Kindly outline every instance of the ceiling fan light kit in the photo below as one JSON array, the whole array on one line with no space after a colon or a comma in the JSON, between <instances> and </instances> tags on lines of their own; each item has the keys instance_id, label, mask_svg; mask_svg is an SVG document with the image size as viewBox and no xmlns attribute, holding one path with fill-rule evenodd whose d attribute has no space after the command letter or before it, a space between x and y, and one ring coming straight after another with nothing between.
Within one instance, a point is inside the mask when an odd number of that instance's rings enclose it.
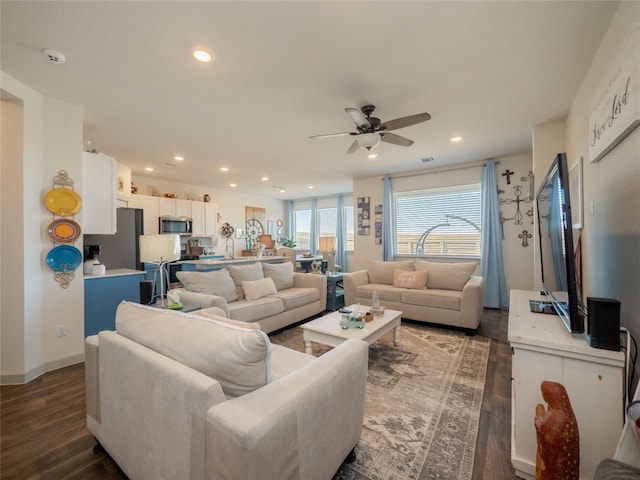
<instances>
[{"instance_id":1,"label":"ceiling fan light kit","mask_svg":"<svg viewBox=\"0 0 640 480\"><path fill-rule=\"evenodd\" d=\"M410 126L431 119L431 115L427 113L421 113L399 118L382 123L379 118L371 116L375 110L375 105L365 105L361 109L351 108L345 108L345 112L350 116L357 128L357 132L346 132L311 136L310 138L325 138L339 136L358 136L345 153L349 154L353 153L360 147L366 148L369 151L377 146L381 141L392 144L406 147L411 146L414 142L409 139L391 132L390 131Z\"/></svg>"}]
</instances>

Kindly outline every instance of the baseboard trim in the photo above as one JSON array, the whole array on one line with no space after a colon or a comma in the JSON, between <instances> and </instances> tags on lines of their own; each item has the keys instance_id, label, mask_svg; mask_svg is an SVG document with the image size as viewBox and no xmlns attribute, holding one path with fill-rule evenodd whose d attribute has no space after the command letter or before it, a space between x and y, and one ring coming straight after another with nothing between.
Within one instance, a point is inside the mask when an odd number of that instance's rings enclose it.
<instances>
[{"instance_id":1,"label":"baseboard trim","mask_svg":"<svg viewBox=\"0 0 640 480\"><path fill-rule=\"evenodd\" d=\"M36 367L27 372L20 374L12 374L0 375L0 385L20 385L28 383L37 378L45 373L80 363L84 362L84 353L83 353L56 360Z\"/></svg>"}]
</instances>

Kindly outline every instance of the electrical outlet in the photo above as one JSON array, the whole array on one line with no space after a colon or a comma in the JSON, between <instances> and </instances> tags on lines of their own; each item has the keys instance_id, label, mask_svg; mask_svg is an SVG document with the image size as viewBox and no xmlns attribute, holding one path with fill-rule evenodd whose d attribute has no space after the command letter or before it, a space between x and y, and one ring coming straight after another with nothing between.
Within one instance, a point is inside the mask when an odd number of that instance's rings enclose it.
<instances>
[{"instance_id":1,"label":"electrical outlet","mask_svg":"<svg viewBox=\"0 0 640 480\"><path fill-rule=\"evenodd\" d=\"M56 328L56 333L57 337L62 337L67 335L67 326L64 324L60 325L59 324Z\"/></svg>"}]
</instances>

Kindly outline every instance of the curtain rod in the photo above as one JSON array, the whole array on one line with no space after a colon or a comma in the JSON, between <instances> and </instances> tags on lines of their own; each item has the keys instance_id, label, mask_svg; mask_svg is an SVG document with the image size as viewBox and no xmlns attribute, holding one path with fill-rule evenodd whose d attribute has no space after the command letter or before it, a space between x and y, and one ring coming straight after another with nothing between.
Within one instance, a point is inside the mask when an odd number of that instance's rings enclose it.
<instances>
[{"instance_id":1,"label":"curtain rod","mask_svg":"<svg viewBox=\"0 0 640 480\"><path fill-rule=\"evenodd\" d=\"M419 172L410 173L399 175L391 175L390 177L393 179L403 178L424 175L434 174L447 172L467 169L481 167L485 166L486 161L476 163L472 164L467 164L463 166L435 169ZM501 162L500 161L493 162L497 165Z\"/></svg>"}]
</instances>

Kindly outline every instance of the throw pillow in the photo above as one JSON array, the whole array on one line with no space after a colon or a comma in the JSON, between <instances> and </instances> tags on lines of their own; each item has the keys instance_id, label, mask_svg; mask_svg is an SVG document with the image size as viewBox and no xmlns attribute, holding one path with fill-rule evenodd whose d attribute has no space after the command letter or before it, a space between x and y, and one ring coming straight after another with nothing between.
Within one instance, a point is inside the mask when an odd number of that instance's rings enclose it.
<instances>
[{"instance_id":1,"label":"throw pillow","mask_svg":"<svg viewBox=\"0 0 640 480\"><path fill-rule=\"evenodd\" d=\"M262 265L264 276L272 278L277 290L282 290L294 287L294 276L293 265L290 261L278 264L273 264L263 263Z\"/></svg>"},{"instance_id":2,"label":"throw pillow","mask_svg":"<svg viewBox=\"0 0 640 480\"><path fill-rule=\"evenodd\" d=\"M427 288L432 289L453 290L462 291L477 266L477 263L439 263L416 260L415 267L417 271L425 271L428 273L427 280Z\"/></svg>"},{"instance_id":3,"label":"throw pillow","mask_svg":"<svg viewBox=\"0 0 640 480\"><path fill-rule=\"evenodd\" d=\"M194 313L196 314L210 320L227 324L243 328L252 329L260 329L260 325L255 322L245 322L237 320L229 319L224 316L224 312L220 309L216 307L212 307L200 310Z\"/></svg>"},{"instance_id":4,"label":"throw pillow","mask_svg":"<svg viewBox=\"0 0 640 480\"><path fill-rule=\"evenodd\" d=\"M394 272L394 279L393 286L396 287L411 289L417 289L426 290L427 278L427 271L410 271L395 269Z\"/></svg>"},{"instance_id":5,"label":"throw pillow","mask_svg":"<svg viewBox=\"0 0 640 480\"><path fill-rule=\"evenodd\" d=\"M223 298L228 302L232 302L238 299L236 290L236 286L228 271L224 269L215 271L205 272L180 271L175 274L186 290L193 292L219 296Z\"/></svg>"},{"instance_id":6,"label":"throw pillow","mask_svg":"<svg viewBox=\"0 0 640 480\"><path fill-rule=\"evenodd\" d=\"M263 279L251 281L242 281L242 286L246 299L250 301L254 300L273 294L277 293L277 291L273 280L269 277Z\"/></svg>"},{"instance_id":7,"label":"throw pillow","mask_svg":"<svg viewBox=\"0 0 640 480\"><path fill-rule=\"evenodd\" d=\"M264 278L262 267L262 265L258 262L250 264L237 266L231 265L225 267L229 272L237 288L237 294L241 300L245 297L242 287L242 281L252 281L262 279Z\"/></svg>"},{"instance_id":8,"label":"throw pillow","mask_svg":"<svg viewBox=\"0 0 640 480\"><path fill-rule=\"evenodd\" d=\"M414 260L396 261L383 261L367 259L366 260L369 278L369 283L376 284L381 284L392 285L394 278L394 270L397 269L412 271L414 270Z\"/></svg>"}]
</instances>

